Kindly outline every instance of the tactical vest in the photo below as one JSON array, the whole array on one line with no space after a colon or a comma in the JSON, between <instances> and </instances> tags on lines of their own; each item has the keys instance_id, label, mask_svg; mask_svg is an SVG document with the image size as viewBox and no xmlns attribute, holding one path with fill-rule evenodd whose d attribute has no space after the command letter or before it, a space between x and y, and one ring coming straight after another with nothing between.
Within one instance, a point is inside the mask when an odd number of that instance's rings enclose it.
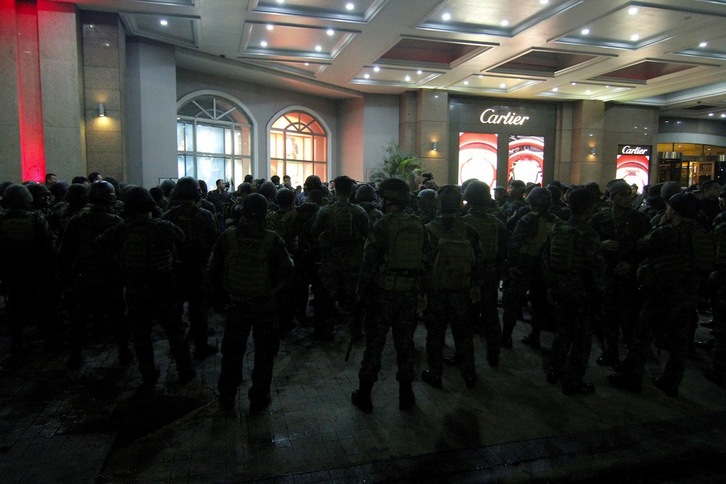
<instances>
[{"instance_id":1,"label":"tactical vest","mask_svg":"<svg viewBox=\"0 0 726 484\"><path fill-rule=\"evenodd\" d=\"M329 230L329 235L331 242L342 242L351 241L359 237L353 223L353 211L351 205L347 204L336 204L330 205L329 219L330 223Z\"/></svg>"},{"instance_id":2,"label":"tactical vest","mask_svg":"<svg viewBox=\"0 0 726 484\"><path fill-rule=\"evenodd\" d=\"M227 259L225 265L223 277L223 287L231 296L248 297L266 297L270 295L272 287L270 273L270 253L277 234L269 230L265 230L262 239L246 237L235 228L230 228L224 233L228 244Z\"/></svg>"},{"instance_id":3,"label":"tactical vest","mask_svg":"<svg viewBox=\"0 0 726 484\"><path fill-rule=\"evenodd\" d=\"M0 223L0 252L3 258L8 257L17 257L19 251L22 253L33 250L36 240L36 224L37 216L35 212L25 211L22 216L4 217Z\"/></svg>"},{"instance_id":4,"label":"tactical vest","mask_svg":"<svg viewBox=\"0 0 726 484\"><path fill-rule=\"evenodd\" d=\"M387 243L383 263L378 273L377 284L384 289L394 291L413 291L419 288L422 265L422 251L425 239L424 227L418 219L412 215L406 214L395 214L382 218Z\"/></svg>"},{"instance_id":5,"label":"tactical vest","mask_svg":"<svg viewBox=\"0 0 726 484\"><path fill-rule=\"evenodd\" d=\"M721 223L714 228L712 236L713 238L713 244L715 248L715 257L714 261L717 268L720 270L726 269L726 223Z\"/></svg>"},{"instance_id":6,"label":"tactical vest","mask_svg":"<svg viewBox=\"0 0 726 484\"><path fill-rule=\"evenodd\" d=\"M267 229L273 231L285 241L290 250L296 250L298 246L298 238L295 232L295 228L298 212L294 209L286 211L280 210L268 212L265 222Z\"/></svg>"},{"instance_id":7,"label":"tactical vest","mask_svg":"<svg viewBox=\"0 0 726 484\"><path fill-rule=\"evenodd\" d=\"M536 231L533 236L524 238L519 251L519 259L517 265L522 268L529 267L534 267L541 259L542 250L554 224L549 218L539 215L537 218Z\"/></svg>"},{"instance_id":8,"label":"tactical vest","mask_svg":"<svg viewBox=\"0 0 726 484\"><path fill-rule=\"evenodd\" d=\"M581 235L577 227L565 222L557 222L552 229L550 236L548 267L550 270L561 273L570 272L579 272L585 267L585 259L582 246Z\"/></svg>"},{"instance_id":9,"label":"tactical vest","mask_svg":"<svg viewBox=\"0 0 726 484\"><path fill-rule=\"evenodd\" d=\"M173 247L160 247L157 240L157 226L160 222L155 219L146 219L125 224L121 247L121 266L124 273L129 274L143 274L151 272L160 272L172 270L174 259Z\"/></svg>"},{"instance_id":10,"label":"tactical vest","mask_svg":"<svg viewBox=\"0 0 726 484\"><path fill-rule=\"evenodd\" d=\"M471 285L471 274L474 261L474 254L471 243L467 236L466 226L462 223L455 227L450 231L445 231L440 221L436 220L426 226L438 242L436 246L436 256L433 264L432 279L432 288L438 291L458 291L469 289Z\"/></svg>"},{"instance_id":11,"label":"tactical vest","mask_svg":"<svg viewBox=\"0 0 726 484\"><path fill-rule=\"evenodd\" d=\"M711 239L705 230L698 223L690 224L692 228L689 232L691 262L693 269L697 274L702 275L710 273L713 269L714 265L714 257L713 244Z\"/></svg>"},{"instance_id":12,"label":"tactical vest","mask_svg":"<svg viewBox=\"0 0 726 484\"><path fill-rule=\"evenodd\" d=\"M484 263L492 263L496 261L499 245L499 227L498 220L493 216L482 214L481 215L470 213L463 217L464 221L475 229L479 237L481 252L481 257Z\"/></svg>"}]
</instances>

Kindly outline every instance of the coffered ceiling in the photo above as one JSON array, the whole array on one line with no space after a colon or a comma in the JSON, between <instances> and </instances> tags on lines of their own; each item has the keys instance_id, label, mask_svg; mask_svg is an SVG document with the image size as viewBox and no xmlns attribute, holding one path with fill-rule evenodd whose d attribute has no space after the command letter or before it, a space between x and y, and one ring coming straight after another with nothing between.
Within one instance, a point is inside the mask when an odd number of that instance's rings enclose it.
<instances>
[{"instance_id":1,"label":"coffered ceiling","mask_svg":"<svg viewBox=\"0 0 726 484\"><path fill-rule=\"evenodd\" d=\"M659 106L663 115L718 119L726 116L726 0L669 0L647 1L607 0L90 0L52 0L75 4L81 9L119 13L128 34L175 44L179 66L209 73L339 99L370 93L397 94L413 89L437 89L467 95L540 100L598 100Z\"/></svg>"}]
</instances>

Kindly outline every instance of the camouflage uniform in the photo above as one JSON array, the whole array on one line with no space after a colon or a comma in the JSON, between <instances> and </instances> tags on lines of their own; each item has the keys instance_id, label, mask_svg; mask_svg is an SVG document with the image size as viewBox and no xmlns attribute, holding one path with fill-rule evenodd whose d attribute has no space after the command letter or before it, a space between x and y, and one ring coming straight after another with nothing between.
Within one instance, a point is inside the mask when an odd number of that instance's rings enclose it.
<instances>
[{"instance_id":1,"label":"camouflage uniform","mask_svg":"<svg viewBox=\"0 0 726 484\"><path fill-rule=\"evenodd\" d=\"M266 222L266 228L275 232L284 240L287 248L295 264L296 269L292 279L295 280L299 279L297 268L299 264L299 234L301 230L300 221L297 210L293 207L289 209L280 209L273 211L268 211ZM293 287L292 289L280 294L280 336L283 337L291 332L294 325L293 321L296 315L296 303L295 299L296 293Z\"/></svg>"},{"instance_id":2,"label":"camouflage uniform","mask_svg":"<svg viewBox=\"0 0 726 484\"><path fill-rule=\"evenodd\" d=\"M210 264L209 278L216 293L228 293L231 301L227 314L222 345L222 362L218 385L220 405L225 409L231 409L239 387L243 380L243 363L250 331L255 345L252 385L248 393L252 408L263 408L268 403L273 369L273 362L279 346L278 321L279 291L289 282L293 272L293 262L282 239L273 232L264 230L260 224L250 224L243 219L238 227L227 229L215 246ZM259 256L267 261L268 267L242 268L235 266L233 260L242 252L244 244L253 244ZM259 284L253 282L260 277L269 278L269 287L260 289ZM256 289L258 295L244 295L244 286Z\"/></svg>"}]
</instances>

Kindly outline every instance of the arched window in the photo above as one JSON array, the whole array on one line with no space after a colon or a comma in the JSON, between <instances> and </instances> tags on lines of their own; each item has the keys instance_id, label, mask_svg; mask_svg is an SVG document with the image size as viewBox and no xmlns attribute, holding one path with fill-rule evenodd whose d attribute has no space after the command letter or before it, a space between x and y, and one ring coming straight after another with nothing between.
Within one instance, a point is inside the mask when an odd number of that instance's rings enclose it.
<instances>
[{"instance_id":1,"label":"arched window","mask_svg":"<svg viewBox=\"0 0 726 484\"><path fill-rule=\"evenodd\" d=\"M179 107L177 116L178 176L191 176L205 181L210 189L214 189L216 180L222 179L231 183L232 189L243 180L245 175L252 173L252 123L242 110L231 101L212 94L203 94L187 101Z\"/></svg>"},{"instance_id":2,"label":"arched window","mask_svg":"<svg viewBox=\"0 0 726 484\"><path fill-rule=\"evenodd\" d=\"M300 111L291 111L281 116L271 125L270 134L270 176L277 175L281 178L285 175L290 175L292 186L303 185L305 179L311 175L318 175L322 181L327 181L327 135L321 123L308 113Z\"/></svg>"}]
</instances>

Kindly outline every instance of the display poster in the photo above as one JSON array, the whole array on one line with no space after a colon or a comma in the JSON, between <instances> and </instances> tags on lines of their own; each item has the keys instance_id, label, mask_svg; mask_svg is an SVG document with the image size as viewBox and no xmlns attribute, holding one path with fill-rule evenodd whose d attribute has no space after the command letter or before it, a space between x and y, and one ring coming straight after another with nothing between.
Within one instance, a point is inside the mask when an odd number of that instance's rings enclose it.
<instances>
[{"instance_id":1,"label":"display poster","mask_svg":"<svg viewBox=\"0 0 726 484\"><path fill-rule=\"evenodd\" d=\"M509 137L507 179L509 184L514 180L520 180L526 183L542 184L543 180L544 166L544 136L532 136L510 135Z\"/></svg>"},{"instance_id":2,"label":"display poster","mask_svg":"<svg viewBox=\"0 0 726 484\"><path fill-rule=\"evenodd\" d=\"M649 183L649 171L652 148L651 146L625 145L618 145L618 154L616 162L616 178L623 179L630 185L637 184L639 193L643 193L643 187Z\"/></svg>"},{"instance_id":3,"label":"display poster","mask_svg":"<svg viewBox=\"0 0 726 484\"><path fill-rule=\"evenodd\" d=\"M459 184L466 180L474 178L487 183L491 189L495 187L497 175L497 145L498 135L490 133L481 133L463 132L459 134L459 158L458 181Z\"/></svg>"}]
</instances>

